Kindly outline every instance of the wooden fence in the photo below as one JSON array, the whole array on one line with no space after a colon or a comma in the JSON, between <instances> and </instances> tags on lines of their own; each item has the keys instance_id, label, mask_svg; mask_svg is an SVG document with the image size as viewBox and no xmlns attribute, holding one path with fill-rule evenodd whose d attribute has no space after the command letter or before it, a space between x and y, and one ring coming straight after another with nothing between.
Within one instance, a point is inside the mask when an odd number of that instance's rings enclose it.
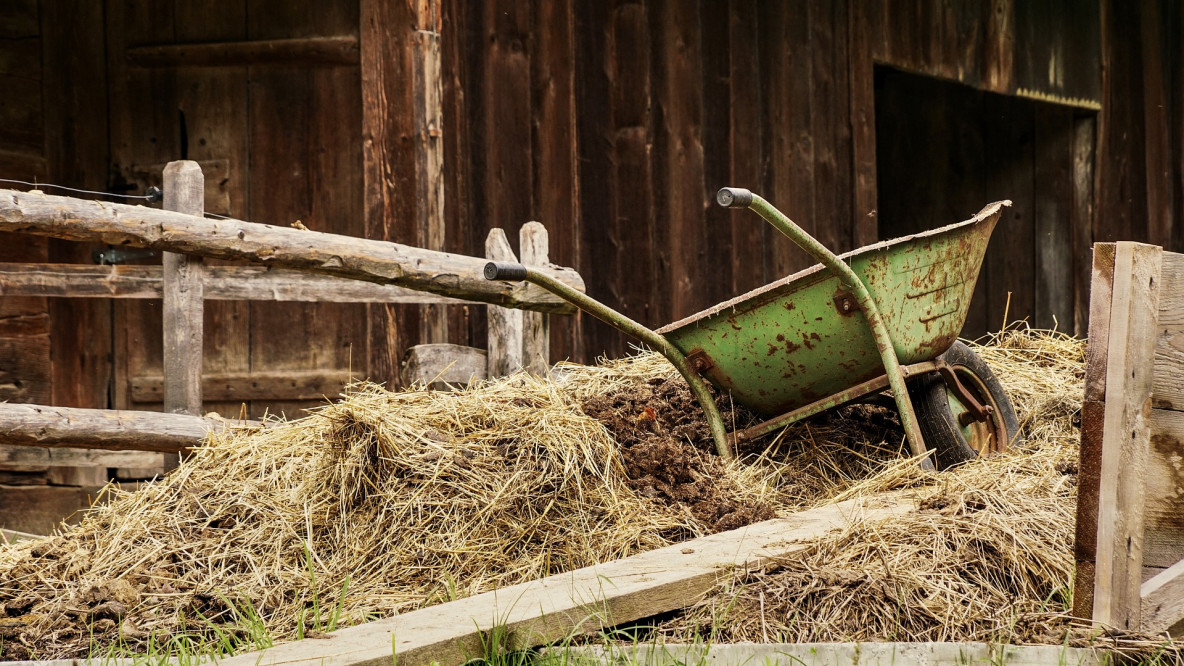
<instances>
[{"instance_id":1,"label":"wooden fence","mask_svg":"<svg viewBox=\"0 0 1184 666\"><path fill-rule=\"evenodd\" d=\"M1184 255L1162 251L1160 247L1128 242L1095 245L1090 305L1089 345L1082 419L1080 482L1077 510L1075 614L1118 629L1156 633L1184 630Z\"/></svg>"},{"instance_id":2,"label":"wooden fence","mask_svg":"<svg viewBox=\"0 0 1184 666\"><path fill-rule=\"evenodd\" d=\"M203 304L207 300L234 300L422 304L488 304L488 350L441 344L420 345L408 351L403 380L454 384L524 370L543 373L549 364L548 312L570 312L573 308L535 287L487 282L481 275L484 259L297 229L203 217L204 178L196 162L171 162L164 170L164 211L5 190L0 210L0 230L164 249L162 266L0 263L0 296L142 299L163 300L164 360L162 377L141 379L133 388L145 399L162 398L166 413L58 408L34 405L0 404L0 465L159 468L161 451L167 467L175 464L177 453L197 443L204 433L229 424L201 417L203 395L244 378L202 375ZM523 263L538 266L581 291L584 283L574 271L548 265L547 231L540 223L523 225L520 240ZM488 259L518 261L503 231L495 228L486 241ZM252 261L263 265L205 266L201 256Z\"/></svg>"}]
</instances>

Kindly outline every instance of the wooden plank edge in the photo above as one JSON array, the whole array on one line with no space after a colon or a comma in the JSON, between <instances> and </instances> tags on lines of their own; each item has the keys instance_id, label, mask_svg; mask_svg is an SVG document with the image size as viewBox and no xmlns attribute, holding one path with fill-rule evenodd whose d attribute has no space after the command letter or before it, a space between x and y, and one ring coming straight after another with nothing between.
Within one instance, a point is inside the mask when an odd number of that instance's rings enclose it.
<instances>
[{"instance_id":1,"label":"wooden plank edge","mask_svg":"<svg viewBox=\"0 0 1184 666\"><path fill-rule=\"evenodd\" d=\"M264 666L299 664L334 666L388 666L396 657L399 664L458 663L481 653L481 639L496 626L505 629L512 648L523 648L560 639L574 632L584 633L686 607L710 592L721 578L736 570L756 569L809 548L811 540L839 533L856 523L886 520L916 511L915 495L903 491L869 498L858 498L604 563L333 632L324 639L289 643L223 660L223 666Z\"/></svg>"},{"instance_id":2,"label":"wooden plank edge","mask_svg":"<svg viewBox=\"0 0 1184 666\"><path fill-rule=\"evenodd\" d=\"M205 374L202 378L202 393L205 401L214 402L262 400L312 400L333 398L339 395L350 378L346 369L335 372L307 371L229 373ZM158 403L162 401L164 381L161 375L132 376L129 381L131 400L136 403Z\"/></svg>"},{"instance_id":3,"label":"wooden plank edge","mask_svg":"<svg viewBox=\"0 0 1184 666\"><path fill-rule=\"evenodd\" d=\"M0 467L15 466L125 468L145 468L160 465L160 454L155 452L129 451L109 451L63 447L45 448L26 446L16 446L0 443Z\"/></svg>"},{"instance_id":4,"label":"wooden plank edge","mask_svg":"<svg viewBox=\"0 0 1184 666\"><path fill-rule=\"evenodd\" d=\"M126 50L127 61L132 66L149 68L211 66L288 65L358 65L360 61L359 39L353 35L292 38L287 39L152 45L133 47Z\"/></svg>"},{"instance_id":5,"label":"wooden plank edge","mask_svg":"<svg viewBox=\"0 0 1184 666\"><path fill-rule=\"evenodd\" d=\"M0 539L2 539L4 544L11 544L19 541L30 540L37 540L43 538L43 536L24 532L0 528Z\"/></svg>"},{"instance_id":6,"label":"wooden plank edge","mask_svg":"<svg viewBox=\"0 0 1184 666\"><path fill-rule=\"evenodd\" d=\"M1184 619L1184 558L1172 566L1146 581L1140 586L1141 608L1141 630L1148 633L1157 634L1165 631Z\"/></svg>"},{"instance_id":7,"label":"wooden plank edge","mask_svg":"<svg viewBox=\"0 0 1184 666\"><path fill-rule=\"evenodd\" d=\"M205 266L203 278L204 300L306 302L471 305L478 302L424 292L397 286L263 266ZM163 294L163 273L161 265L96 265L0 262L0 296L139 299L161 299Z\"/></svg>"},{"instance_id":8,"label":"wooden plank edge","mask_svg":"<svg viewBox=\"0 0 1184 666\"><path fill-rule=\"evenodd\" d=\"M1157 246L1120 241L1115 247L1114 276L1107 347L1104 419L1101 452L1097 523L1097 545L1094 573L1093 618L1095 622L1125 630L1135 630L1139 625L1145 492L1144 483L1150 440L1150 416L1152 373L1162 258L1162 249Z\"/></svg>"}]
</instances>

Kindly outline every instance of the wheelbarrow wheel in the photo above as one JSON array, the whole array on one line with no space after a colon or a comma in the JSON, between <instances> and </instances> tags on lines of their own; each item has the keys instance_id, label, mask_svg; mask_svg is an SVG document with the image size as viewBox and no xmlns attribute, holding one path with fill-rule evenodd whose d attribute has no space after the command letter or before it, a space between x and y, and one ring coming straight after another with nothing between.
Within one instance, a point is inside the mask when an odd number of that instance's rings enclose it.
<instances>
[{"instance_id":1,"label":"wheelbarrow wheel","mask_svg":"<svg viewBox=\"0 0 1184 666\"><path fill-rule=\"evenodd\" d=\"M962 342L955 342L941 357L952 369L961 384L982 405L991 407L991 413L982 421L971 421L970 409L939 373L931 372L909 384L909 390L921 433L929 449L935 451L935 464L938 469L946 469L963 463L982 455L992 455L1002 451L1015 441L1019 434L1019 423L1014 409L998 380L983 360Z\"/></svg>"}]
</instances>

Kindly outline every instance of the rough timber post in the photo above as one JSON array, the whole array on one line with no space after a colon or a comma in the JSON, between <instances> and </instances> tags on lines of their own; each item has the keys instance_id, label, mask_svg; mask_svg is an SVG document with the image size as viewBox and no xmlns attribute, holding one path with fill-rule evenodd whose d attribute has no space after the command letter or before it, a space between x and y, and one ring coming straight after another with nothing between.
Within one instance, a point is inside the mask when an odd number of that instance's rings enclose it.
<instances>
[{"instance_id":1,"label":"rough timber post","mask_svg":"<svg viewBox=\"0 0 1184 666\"><path fill-rule=\"evenodd\" d=\"M165 252L162 257L163 269L163 397L165 412L200 416L202 407L201 384L202 370L203 314L203 266L201 257ZM204 177L196 161L173 161L164 168L164 209L196 216L204 216ZM179 461L178 453L165 454L165 470L175 468Z\"/></svg>"},{"instance_id":2,"label":"rough timber post","mask_svg":"<svg viewBox=\"0 0 1184 666\"><path fill-rule=\"evenodd\" d=\"M522 358L523 368L532 374L545 375L549 367L549 315L541 313L522 312ZM543 266L549 263L549 242L547 230L543 224L534 221L525 223L520 231L520 251L522 264L529 266Z\"/></svg>"},{"instance_id":3,"label":"rough timber post","mask_svg":"<svg viewBox=\"0 0 1184 666\"><path fill-rule=\"evenodd\" d=\"M523 311L491 306L487 310L488 314L487 321L487 373L490 378L509 375L523 368ZM495 228L490 230L485 243L486 258L495 261L518 262L503 229Z\"/></svg>"}]
</instances>

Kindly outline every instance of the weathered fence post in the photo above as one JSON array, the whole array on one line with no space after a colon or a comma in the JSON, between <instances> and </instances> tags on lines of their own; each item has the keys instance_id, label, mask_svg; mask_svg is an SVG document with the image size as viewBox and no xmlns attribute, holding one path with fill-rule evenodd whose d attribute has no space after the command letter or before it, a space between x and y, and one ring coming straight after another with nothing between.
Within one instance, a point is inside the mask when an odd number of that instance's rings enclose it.
<instances>
[{"instance_id":1,"label":"weathered fence post","mask_svg":"<svg viewBox=\"0 0 1184 666\"><path fill-rule=\"evenodd\" d=\"M545 375L550 366L549 357L549 315L522 311L522 356L523 368L532 374ZM549 241L547 229L542 223L532 221L524 224L520 231L520 249L522 264L530 266L541 266L549 263Z\"/></svg>"},{"instance_id":2,"label":"weathered fence post","mask_svg":"<svg viewBox=\"0 0 1184 666\"><path fill-rule=\"evenodd\" d=\"M163 273L163 399L165 412L200 416L202 408L203 282L202 257L166 252L162 255ZM163 170L164 209L197 216L204 216L204 177L196 161L172 161ZM165 470L175 468L179 462L178 453L165 454Z\"/></svg>"},{"instance_id":3,"label":"weathered fence post","mask_svg":"<svg viewBox=\"0 0 1184 666\"><path fill-rule=\"evenodd\" d=\"M523 367L523 314L521 310L490 306L487 310L487 342L488 376L492 378L512 374ZM486 258L495 261L514 262L518 261L503 230L498 227L490 230L485 243Z\"/></svg>"},{"instance_id":4,"label":"weathered fence post","mask_svg":"<svg viewBox=\"0 0 1184 666\"><path fill-rule=\"evenodd\" d=\"M488 310L488 377L495 377L508 375L523 369L535 374L544 375L549 367L549 319L547 315L491 306ZM520 231L521 264L538 267L548 263L548 234L545 226L537 222L527 222ZM518 262L503 230L495 228L490 231L486 241L486 258L496 261Z\"/></svg>"}]
</instances>

